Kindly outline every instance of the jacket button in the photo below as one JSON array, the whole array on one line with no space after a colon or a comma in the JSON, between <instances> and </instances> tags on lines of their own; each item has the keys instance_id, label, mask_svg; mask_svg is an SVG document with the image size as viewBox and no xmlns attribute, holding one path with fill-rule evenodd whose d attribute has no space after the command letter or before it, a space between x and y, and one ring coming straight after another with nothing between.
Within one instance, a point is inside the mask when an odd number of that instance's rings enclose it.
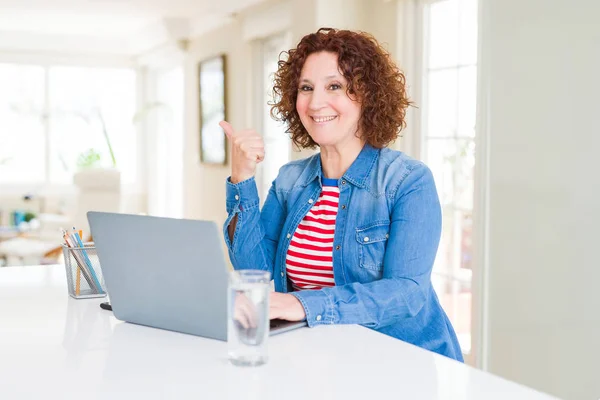
<instances>
[{"instance_id":1,"label":"jacket button","mask_svg":"<svg viewBox=\"0 0 600 400\"><path fill-rule=\"evenodd\" d=\"M346 205L342 205L341 208L345 210L346 209Z\"/></svg>"},{"instance_id":2,"label":"jacket button","mask_svg":"<svg viewBox=\"0 0 600 400\"><path fill-rule=\"evenodd\" d=\"M364 242L369 242L370 238L369 240L369 237L364 237L363 241L364 239Z\"/></svg>"},{"instance_id":3,"label":"jacket button","mask_svg":"<svg viewBox=\"0 0 600 400\"><path fill-rule=\"evenodd\" d=\"M235 200L239 200L239 195L235 195Z\"/></svg>"},{"instance_id":4,"label":"jacket button","mask_svg":"<svg viewBox=\"0 0 600 400\"><path fill-rule=\"evenodd\" d=\"M321 315L317 315L316 318L317 321L319 321L323 318L322 317Z\"/></svg>"},{"instance_id":5,"label":"jacket button","mask_svg":"<svg viewBox=\"0 0 600 400\"><path fill-rule=\"evenodd\" d=\"M340 250L341 246L339 245L338 244L335 248L337 249L335 250Z\"/></svg>"},{"instance_id":6,"label":"jacket button","mask_svg":"<svg viewBox=\"0 0 600 400\"><path fill-rule=\"evenodd\" d=\"M312 204L314 202L313 199L309 199L308 202L310 204Z\"/></svg>"},{"instance_id":7,"label":"jacket button","mask_svg":"<svg viewBox=\"0 0 600 400\"><path fill-rule=\"evenodd\" d=\"M344 181L343 179L341 183L343 184L341 185L343 185L347 184L346 183L345 179Z\"/></svg>"},{"instance_id":8,"label":"jacket button","mask_svg":"<svg viewBox=\"0 0 600 400\"><path fill-rule=\"evenodd\" d=\"M281 272L281 277L284 277L284 272Z\"/></svg>"},{"instance_id":9,"label":"jacket button","mask_svg":"<svg viewBox=\"0 0 600 400\"><path fill-rule=\"evenodd\" d=\"M288 239L291 238L291 234L289 232L286 236Z\"/></svg>"}]
</instances>

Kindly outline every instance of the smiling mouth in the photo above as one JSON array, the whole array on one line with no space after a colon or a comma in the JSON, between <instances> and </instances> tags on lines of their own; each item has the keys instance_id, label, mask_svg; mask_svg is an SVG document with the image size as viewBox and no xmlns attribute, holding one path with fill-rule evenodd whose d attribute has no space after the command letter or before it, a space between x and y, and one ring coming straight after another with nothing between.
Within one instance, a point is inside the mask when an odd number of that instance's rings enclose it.
<instances>
[{"instance_id":1,"label":"smiling mouth","mask_svg":"<svg viewBox=\"0 0 600 400\"><path fill-rule=\"evenodd\" d=\"M317 123L325 123L333 120L338 117L336 116L319 117L311 116L312 120Z\"/></svg>"}]
</instances>

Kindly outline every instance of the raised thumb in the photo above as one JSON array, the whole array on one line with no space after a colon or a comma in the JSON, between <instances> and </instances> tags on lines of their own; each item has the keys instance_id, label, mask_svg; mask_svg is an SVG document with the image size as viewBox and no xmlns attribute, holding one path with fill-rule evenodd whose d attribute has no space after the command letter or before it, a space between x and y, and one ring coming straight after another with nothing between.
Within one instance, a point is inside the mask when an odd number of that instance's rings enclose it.
<instances>
[{"instance_id":1,"label":"raised thumb","mask_svg":"<svg viewBox=\"0 0 600 400\"><path fill-rule=\"evenodd\" d=\"M221 121L219 124L224 131L227 137L230 138L233 136L234 132L234 130L232 126L226 121Z\"/></svg>"}]
</instances>

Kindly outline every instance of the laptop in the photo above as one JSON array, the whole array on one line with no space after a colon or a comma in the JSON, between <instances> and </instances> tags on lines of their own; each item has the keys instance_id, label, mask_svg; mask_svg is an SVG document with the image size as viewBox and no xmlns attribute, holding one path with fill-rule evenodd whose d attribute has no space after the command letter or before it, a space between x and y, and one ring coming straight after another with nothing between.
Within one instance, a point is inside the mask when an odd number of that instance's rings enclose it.
<instances>
[{"instance_id":1,"label":"laptop","mask_svg":"<svg viewBox=\"0 0 600 400\"><path fill-rule=\"evenodd\" d=\"M222 247L222 234L215 223L210 221L180 219L89 211L87 216L113 312L117 319L132 323L220 340L227 340L227 298L228 272ZM270 336L306 326L306 321L296 322L271 320Z\"/></svg>"}]
</instances>

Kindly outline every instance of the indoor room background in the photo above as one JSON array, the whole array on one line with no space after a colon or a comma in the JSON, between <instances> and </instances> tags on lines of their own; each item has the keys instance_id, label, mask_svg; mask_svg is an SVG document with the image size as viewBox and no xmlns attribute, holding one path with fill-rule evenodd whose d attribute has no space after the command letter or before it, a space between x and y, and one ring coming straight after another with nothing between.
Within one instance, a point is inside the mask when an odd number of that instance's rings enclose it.
<instances>
[{"instance_id":1,"label":"indoor room background","mask_svg":"<svg viewBox=\"0 0 600 400\"><path fill-rule=\"evenodd\" d=\"M600 397L597 361L600 356L600 268L595 249L600 218L599 138L600 46L600 2L589 0L233 0L129 0L117 2L65 0L0 1L0 268L62 263L60 228L76 227L89 234L85 212L98 210L225 222L225 181L230 172L227 142L217 123L224 117L236 128L254 128L263 135L267 154L256 175L262 202L281 165L313 153L294 149L282 125L269 117L272 79L279 58L304 35L323 27L368 31L380 41L403 70L414 106L408 110L406 129L392 147L424 161L433 170L443 209L443 233L432 277L436 291L455 328L468 364L565 399L596 399Z\"/></svg>"}]
</instances>

